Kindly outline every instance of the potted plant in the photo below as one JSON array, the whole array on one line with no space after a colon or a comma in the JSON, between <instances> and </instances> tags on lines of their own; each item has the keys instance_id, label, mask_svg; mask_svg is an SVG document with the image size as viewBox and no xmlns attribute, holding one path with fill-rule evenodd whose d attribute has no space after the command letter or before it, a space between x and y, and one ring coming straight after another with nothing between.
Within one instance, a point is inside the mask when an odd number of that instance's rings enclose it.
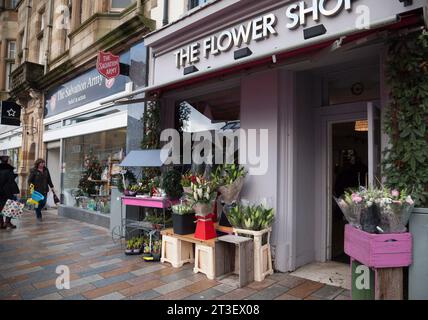
<instances>
[{"instance_id":1,"label":"potted plant","mask_svg":"<svg viewBox=\"0 0 428 320\"><path fill-rule=\"evenodd\" d=\"M182 235L192 234L195 233L196 224L195 223L195 213L191 205L183 203L178 205L172 206L172 211L173 229L175 234Z\"/></svg>"},{"instance_id":2,"label":"potted plant","mask_svg":"<svg viewBox=\"0 0 428 320\"><path fill-rule=\"evenodd\" d=\"M143 243L143 257L147 257L151 256L151 254L150 239L148 238L144 238Z\"/></svg>"},{"instance_id":3,"label":"potted plant","mask_svg":"<svg viewBox=\"0 0 428 320\"><path fill-rule=\"evenodd\" d=\"M162 190L160 190L161 186L161 178L157 176L155 177L150 179L147 185L150 192L149 192L152 197L162 197Z\"/></svg>"},{"instance_id":4,"label":"potted plant","mask_svg":"<svg viewBox=\"0 0 428 320\"><path fill-rule=\"evenodd\" d=\"M132 255L133 253L135 238L132 238L127 241L126 249L125 250L125 254L128 255Z\"/></svg>"},{"instance_id":5,"label":"potted plant","mask_svg":"<svg viewBox=\"0 0 428 320\"><path fill-rule=\"evenodd\" d=\"M229 216L229 220L234 228L255 231L261 231L270 228L273 222L275 217L274 210L267 208L262 205L254 205L246 206L242 205L238 205L230 209Z\"/></svg>"},{"instance_id":6,"label":"potted plant","mask_svg":"<svg viewBox=\"0 0 428 320\"><path fill-rule=\"evenodd\" d=\"M139 238L136 238L133 245L133 254L140 254L142 250L143 246L143 240L140 236Z\"/></svg>"},{"instance_id":7,"label":"potted plant","mask_svg":"<svg viewBox=\"0 0 428 320\"><path fill-rule=\"evenodd\" d=\"M182 177L180 173L176 170L170 170L164 174L162 181L162 188L170 199L179 199L183 194L183 189L181 185L181 181Z\"/></svg>"},{"instance_id":8,"label":"potted plant","mask_svg":"<svg viewBox=\"0 0 428 320\"><path fill-rule=\"evenodd\" d=\"M246 206L239 204L230 209L229 215L229 219L234 228L234 233L243 236L252 238L254 242L254 279L257 281L263 281L267 275L273 274L272 254L271 253L270 241L271 227L275 217L274 210L263 205L252 205Z\"/></svg>"},{"instance_id":9,"label":"potted plant","mask_svg":"<svg viewBox=\"0 0 428 320\"><path fill-rule=\"evenodd\" d=\"M155 240L153 243L152 249L152 253L153 261L160 261L161 255L162 241L160 240Z\"/></svg>"}]
</instances>

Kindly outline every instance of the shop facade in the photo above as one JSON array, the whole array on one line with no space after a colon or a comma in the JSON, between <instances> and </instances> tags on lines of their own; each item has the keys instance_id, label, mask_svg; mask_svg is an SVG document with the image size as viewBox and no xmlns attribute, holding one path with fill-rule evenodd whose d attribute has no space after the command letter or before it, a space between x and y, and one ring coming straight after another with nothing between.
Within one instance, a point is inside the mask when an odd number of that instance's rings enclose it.
<instances>
[{"instance_id":1,"label":"shop facade","mask_svg":"<svg viewBox=\"0 0 428 320\"><path fill-rule=\"evenodd\" d=\"M411 32L424 26L425 1L404 2L387 0L335 1L273 1L267 0L249 3L243 1L224 0L212 2L202 9L147 36L144 43L149 47L149 64L148 87L144 89L146 96L160 100L164 116L164 127L173 126L177 106L187 103L201 119L194 119L193 125L205 121L222 124L221 129L237 122L243 131L256 130L255 143L259 142L263 135L262 130L267 130L268 144L257 145L259 163L244 163L250 168L256 166L265 168L263 175L250 175L245 182L242 198L252 201L267 201L275 208L276 214L272 240L275 268L280 271L292 271L308 263L343 259L343 219L337 216L333 196L339 196L344 188L372 184L381 179L380 164L382 151L389 141L381 134L382 118L389 100L384 68L388 36L394 32Z\"/></svg>"},{"instance_id":2,"label":"shop facade","mask_svg":"<svg viewBox=\"0 0 428 320\"><path fill-rule=\"evenodd\" d=\"M47 163L51 173L54 184L61 192L62 204L59 210L59 214L80 219L86 216L91 221L91 214L102 215L98 220L102 226L109 227L109 222L111 191L113 187L117 187L121 179L119 165L128 150L139 148L142 130L140 120L144 110L144 103L137 103L130 105L125 104L103 103L107 100L117 99L133 90L145 86L146 63L146 50L143 42L135 44L120 54L120 63L129 66L129 73L120 75L116 78L108 80L94 67L72 79L49 90L46 95L43 142L45 146Z\"/></svg>"}]
</instances>

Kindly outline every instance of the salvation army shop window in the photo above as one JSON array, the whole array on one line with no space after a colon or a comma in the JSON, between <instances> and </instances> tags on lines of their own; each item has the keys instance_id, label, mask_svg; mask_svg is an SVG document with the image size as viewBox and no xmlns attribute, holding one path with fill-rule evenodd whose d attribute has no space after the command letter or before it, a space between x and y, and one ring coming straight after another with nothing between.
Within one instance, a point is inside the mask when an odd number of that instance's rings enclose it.
<instances>
[{"instance_id":1,"label":"salvation army shop window","mask_svg":"<svg viewBox=\"0 0 428 320\"><path fill-rule=\"evenodd\" d=\"M64 196L64 204L66 205L104 214L110 214L110 202L111 188L118 185L120 178L120 169L119 165L124 158L126 145L126 128L107 131L64 139L64 150L63 169L62 176L63 180L62 193Z\"/></svg>"}]
</instances>

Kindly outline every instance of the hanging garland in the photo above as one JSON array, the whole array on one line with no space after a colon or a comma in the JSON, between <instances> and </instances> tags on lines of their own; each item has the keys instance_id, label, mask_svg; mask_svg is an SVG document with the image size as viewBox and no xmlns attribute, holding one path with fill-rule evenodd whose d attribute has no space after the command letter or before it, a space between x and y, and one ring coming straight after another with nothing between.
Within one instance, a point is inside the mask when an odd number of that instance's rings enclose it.
<instances>
[{"instance_id":1,"label":"hanging garland","mask_svg":"<svg viewBox=\"0 0 428 320\"><path fill-rule=\"evenodd\" d=\"M416 33L396 38L390 41L387 63L387 77L391 92L391 101L388 107L385 120L385 133L389 136L390 144L385 153L385 159L383 163L383 170L388 186L402 190L407 189L415 199L416 204L421 207L428 207L428 82L428 33L424 31L421 33Z\"/></svg>"},{"instance_id":2,"label":"hanging garland","mask_svg":"<svg viewBox=\"0 0 428 320\"><path fill-rule=\"evenodd\" d=\"M160 137L161 133L160 116L160 105L159 101L151 101L147 103L143 117L143 139L140 147L144 150L151 149L160 149Z\"/></svg>"}]
</instances>

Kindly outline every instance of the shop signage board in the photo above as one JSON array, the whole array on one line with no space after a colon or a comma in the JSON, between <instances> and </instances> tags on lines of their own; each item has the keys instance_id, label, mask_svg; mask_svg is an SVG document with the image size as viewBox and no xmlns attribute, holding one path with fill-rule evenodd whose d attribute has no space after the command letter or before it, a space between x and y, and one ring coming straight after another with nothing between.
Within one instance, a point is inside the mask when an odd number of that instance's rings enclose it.
<instances>
[{"instance_id":1,"label":"shop signage board","mask_svg":"<svg viewBox=\"0 0 428 320\"><path fill-rule=\"evenodd\" d=\"M13 102L5 101L0 101L1 115L1 121L0 121L2 125L19 126L21 125L21 106Z\"/></svg>"},{"instance_id":2,"label":"shop signage board","mask_svg":"<svg viewBox=\"0 0 428 320\"><path fill-rule=\"evenodd\" d=\"M99 73L104 76L108 80L117 78L120 74L120 57L112 54L111 52L106 52L100 51L98 54L97 60L97 64L96 66Z\"/></svg>"},{"instance_id":3,"label":"shop signage board","mask_svg":"<svg viewBox=\"0 0 428 320\"><path fill-rule=\"evenodd\" d=\"M93 69L68 82L54 89L47 94L46 99L46 110L45 117L47 118L52 116L72 109L109 96L113 94L119 93L124 91L129 78L122 75L117 76L116 78L108 79L99 73L97 69Z\"/></svg>"},{"instance_id":4,"label":"shop signage board","mask_svg":"<svg viewBox=\"0 0 428 320\"><path fill-rule=\"evenodd\" d=\"M418 8L422 8L424 3L422 0L414 0L411 5L405 6L401 1L381 0L306 0L290 2L281 1L276 8L265 12L259 12L253 17L212 34L198 39L190 39L188 43L157 54L156 49L156 43L150 44L150 36L145 41L152 47L154 55L154 72L151 85L157 86L174 82L183 79L186 75L203 71L214 71L236 63L236 52L241 49L248 48L247 55L237 55L244 60L249 57L262 57L306 46L328 39L339 38L344 35L366 30L371 26L392 21L398 14Z\"/></svg>"}]
</instances>

